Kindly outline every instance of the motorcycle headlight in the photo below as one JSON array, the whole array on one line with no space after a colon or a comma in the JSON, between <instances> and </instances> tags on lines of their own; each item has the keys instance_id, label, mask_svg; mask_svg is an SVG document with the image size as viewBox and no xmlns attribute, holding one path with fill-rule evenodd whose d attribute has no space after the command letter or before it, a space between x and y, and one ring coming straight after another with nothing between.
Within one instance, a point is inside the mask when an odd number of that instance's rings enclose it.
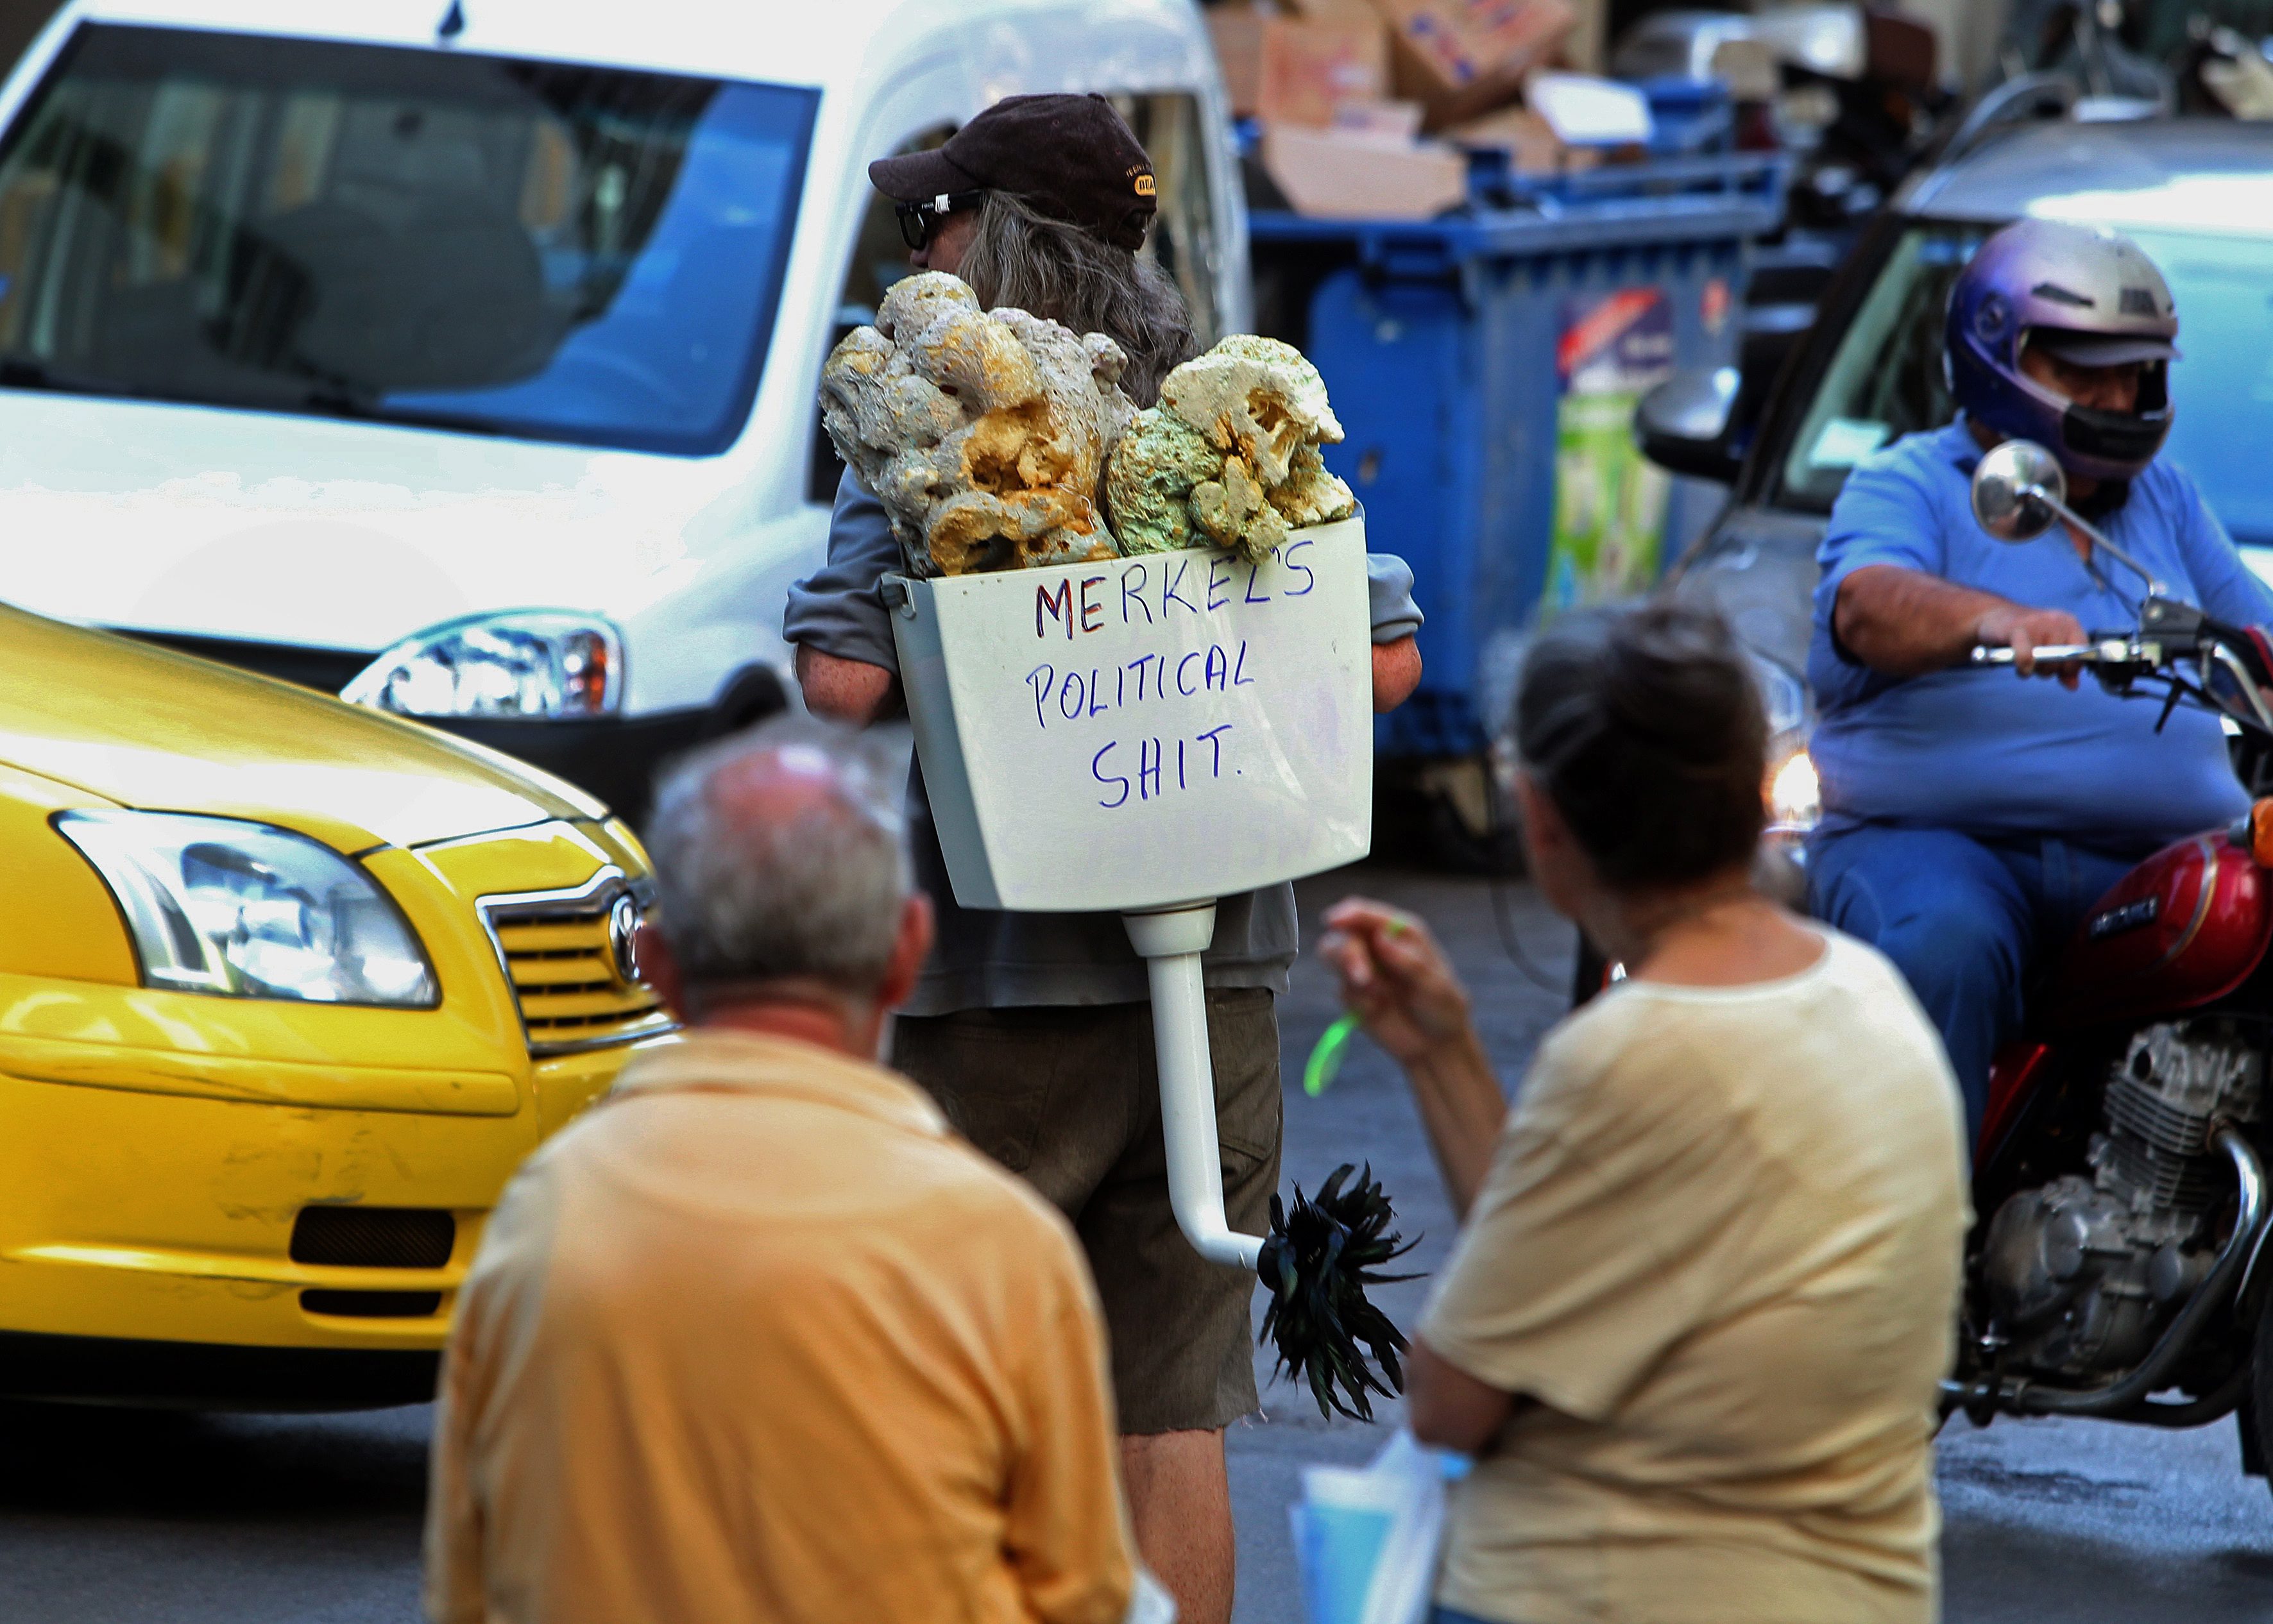
<instances>
[{"instance_id":1,"label":"motorcycle headlight","mask_svg":"<svg viewBox=\"0 0 2273 1624\"><path fill-rule=\"evenodd\" d=\"M1762 788L1771 835L1806 834L1820 819L1819 782L1807 747L1812 730L1812 708L1804 683L1786 667L1755 653L1748 657L1760 696L1768 729L1767 774Z\"/></svg>"},{"instance_id":2,"label":"motorcycle headlight","mask_svg":"<svg viewBox=\"0 0 2273 1624\"><path fill-rule=\"evenodd\" d=\"M1772 755L1767 790L1767 809L1771 833L1802 834L1811 832L1821 819L1820 782L1804 739L1779 760Z\"/></svg>"},{"instance_id":3,"label":"motorcycle headlight","mask_svg":"<svg viewBox=\"0 0 2273 1624\"><path fill-rule=\"evenodd\" d=\"M390 898L358 865L310 838L280 828L231 818L104 810L62 813L56 826L98 872L119 906L135 945L145 985L229 997L431 1008L439 999L435 977L416 938Z\"/></svg>"},{"instance_id":4,"label":"motorcycle headlight","mask_svg":"<svg viewBox=\"0 0 2273 1624\"><path fill-rule=\"evenodd\" d=\"M611 624L594 617L566 612L530 610L469 617L430 628L388 648L341 692L346 700L406 715L552 718L596 716L612 713L619 707L623 665L620 636Z\"/></svg>"}]
</instances>

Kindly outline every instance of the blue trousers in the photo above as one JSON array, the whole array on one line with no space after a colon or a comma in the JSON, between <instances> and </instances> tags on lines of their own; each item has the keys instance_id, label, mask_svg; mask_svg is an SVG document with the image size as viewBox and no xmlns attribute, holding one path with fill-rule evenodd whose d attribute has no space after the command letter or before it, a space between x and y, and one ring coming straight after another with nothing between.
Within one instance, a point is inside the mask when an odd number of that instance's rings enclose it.
<instances>
[{"instance_id":1,"label":"blue trousers","mask_svg":"<svg viewBox=\"0 0 2273 1624\"><path fill-rule=\"evenodd\" d=\"M1807 856L1812 911L1825 922L1877 947L1897 966L1942 1037L1968 1106L1969 1141L1977 1139L1984 1111L1992 1059L1999 1046L2019 1032L2029 979L2067 940L2094 903L2147 854L2111 855L2051 838L1981 841L1954 831L1867 825L1816 839Z\"/></svg>"}]
</instances>

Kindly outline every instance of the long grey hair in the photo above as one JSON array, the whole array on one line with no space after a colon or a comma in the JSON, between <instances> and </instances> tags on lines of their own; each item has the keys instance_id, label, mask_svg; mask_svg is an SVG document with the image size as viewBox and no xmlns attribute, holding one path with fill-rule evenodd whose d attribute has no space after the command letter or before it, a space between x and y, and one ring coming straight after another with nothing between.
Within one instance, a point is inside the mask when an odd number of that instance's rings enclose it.
<instances>
[{"instance_id":1,"label":"long grey hair","mask_svg":"<svg viewBox=\"0 0 2273 1624\"><path fill-rule=\"evenodd\" d=\"M1197 353L1198 346L1182 296L1167 273L1154 261L1101 240L1076 226L1050 218L1015 194L991 191L985 195L973 236L960 262L959 273L987 308L1013 307L1057 321L1077 333L1101 332L1114 339L1129 358L1121 386L1140 406L1152 406L1166 373Z\"/></svg>"}]
</instances>

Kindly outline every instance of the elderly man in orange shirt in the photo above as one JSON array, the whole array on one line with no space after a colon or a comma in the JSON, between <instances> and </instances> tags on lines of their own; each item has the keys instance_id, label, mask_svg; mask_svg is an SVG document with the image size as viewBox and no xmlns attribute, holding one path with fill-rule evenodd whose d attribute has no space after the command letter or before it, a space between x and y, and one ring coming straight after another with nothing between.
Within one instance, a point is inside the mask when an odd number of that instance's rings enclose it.
<instances>
[{"instance_id":1,"label":"elderly man in orange shirt","mask_svg":"<svg viewBox=\"0 0 2273 1624\"><path fill-rule=\"evenodd\" d=\"M926 1095L874 1062L885 1015L909 989L931 941L930 906L911 887L895 780L860 745L818 722L778 721L694 757L662 787L653 829L662 924L641 940L658 984L692 1026L684 1042L637 1055L607 1099L532 1156L499 1201L461 1297L441 1388L427 1534L427 1611L437 1624L946 1620L1106 1624L1172 1611L1136 1565L1116 1474L1114 1426L1098 1306L1075 1237L1055 1208L953 1135Z\"/></svg>"}]
</instances>

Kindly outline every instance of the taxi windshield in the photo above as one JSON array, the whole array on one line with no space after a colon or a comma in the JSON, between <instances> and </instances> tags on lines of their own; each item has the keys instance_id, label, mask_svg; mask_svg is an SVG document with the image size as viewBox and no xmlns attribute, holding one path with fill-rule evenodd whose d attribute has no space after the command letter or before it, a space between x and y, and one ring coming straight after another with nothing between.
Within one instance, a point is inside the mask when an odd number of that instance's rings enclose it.
<instances>
[{"instance_id":1,"label":"taxi windshield","mask_svg":"<svg viewBox=\"0 0 2273 1624\"><path fill-rule=\"evenodd\" d=\"M2164 453L2194 477L2209 505L2239 543L2273 546L2273 487L2263 476L2264 445L2273 441L2273 236L2124 228L2159 267L2171 286L2180 320L2180 358L2171 370L2174 418ZM1945 424L1955 415L1940 363L1944 313L1950 283L1991 228L1977 224L1926 222L1902 233L1838 344L1781 468L1781 498L1791 505L1827 512L1856 461L1902 435Z\"/></svg>"},{"instance_id":2,"label":"taxi windshield","mask_svg":"<svg viewBox=\"0 0 2273 1624\"><path fill-rule=\"evenodd\" d=\"M817 98L803 89L432 50L92 24L79 30L0 149L0 385L379 421L693 455L724 450L746 418L775 316Z\"/></svg>"}]
</instances>

